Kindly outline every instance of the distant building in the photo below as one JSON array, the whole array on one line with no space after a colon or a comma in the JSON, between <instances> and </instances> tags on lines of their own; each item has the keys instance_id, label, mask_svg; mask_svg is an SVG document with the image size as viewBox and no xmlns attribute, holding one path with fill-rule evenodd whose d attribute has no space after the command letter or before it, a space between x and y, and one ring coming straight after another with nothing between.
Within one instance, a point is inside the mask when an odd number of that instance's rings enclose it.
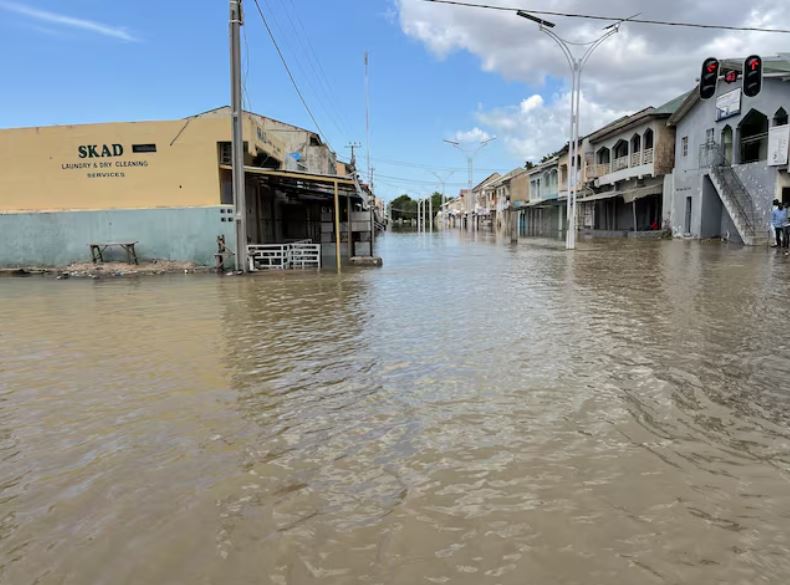
<instances>
[{"instance_id":1,"label":"distant building","mask_svg":"<svg viewBox=\"0 0 790 585\"><path fill-rule=\"evenodd\" d=\"M529 200L523 213L520 223L522 227L521 231L527 235L552 237L560 235L565 229L566 218L567 192L565 200L559 198L559 156L555 155L528 170L526 174L529 180Z\"/></svg>"}]
</instances>

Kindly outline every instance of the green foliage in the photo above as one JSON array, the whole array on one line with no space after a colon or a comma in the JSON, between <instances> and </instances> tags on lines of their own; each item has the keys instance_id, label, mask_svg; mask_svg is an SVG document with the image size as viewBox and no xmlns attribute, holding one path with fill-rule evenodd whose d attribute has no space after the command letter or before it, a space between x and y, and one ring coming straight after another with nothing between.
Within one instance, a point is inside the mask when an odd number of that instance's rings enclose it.
<instances>
[{"instance_id":1,"label":"green foliage","mask_svg":"<svg viewBox=\"0 0 790 585\"><path fill-rule=\"evenodd\" d=\"M417 200L412 199L409 195L403 194L390 202L389 207L391 211L391 216L393 220L403 219L408 220L417 218ZM431 195L431 199L434 216L441 211L442 199L442 194L438 192L435 192ZM426 216L428 212L429 205L426 201Z\"/></svg>"},{"instance_id":2,"label":"green foliage","mask_svg":"<svg viewBox=\"0 0 790 585\"><path fill-rule=\"evenodd\" d=\"M395 199L389 204L391 211L391 216L393 220L404 219L415 219L417 215L417 202L408 195L404 194Z\"/></svg>"}]
</instances>

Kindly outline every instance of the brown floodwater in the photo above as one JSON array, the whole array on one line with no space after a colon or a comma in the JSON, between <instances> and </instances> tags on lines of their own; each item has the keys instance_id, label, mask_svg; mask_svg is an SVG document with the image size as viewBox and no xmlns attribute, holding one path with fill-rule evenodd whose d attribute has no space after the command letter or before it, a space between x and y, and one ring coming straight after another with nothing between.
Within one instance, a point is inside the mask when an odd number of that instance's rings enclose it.
<instances>
[{"instance_id":1,"label":"brown floodwater","mask_svg":"<svg viewBox=\"0 0 790 585\"><path fill-rule=\"evenodd\" d=\"M772 251L696 242L583 242L576 253L566 253L558 242L532 240L510 245L454 232L434 235L389 234L380 241L383 269L266 274L246 278L188 275L95 281L9 278L0 280L0 583L12 585L227 584L606 584L785 584L790 578L790 259Z\"/></svg>"}]
</instances>

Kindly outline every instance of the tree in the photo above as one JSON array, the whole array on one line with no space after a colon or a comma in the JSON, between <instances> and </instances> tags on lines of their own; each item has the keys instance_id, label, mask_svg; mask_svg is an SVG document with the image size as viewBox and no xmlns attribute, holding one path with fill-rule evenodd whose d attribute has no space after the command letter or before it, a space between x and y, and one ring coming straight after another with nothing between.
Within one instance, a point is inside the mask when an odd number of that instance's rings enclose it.
<instances>
[{"instance_id":1,"label":"tree","mask_svg":"<svg viewBox=\"0 0 790 585\"><path fill-rule=\"evenodd\" d=\"M402 219L407 220L412 219L416 219L417 215L417 202L408 195L404 194L395 199L389 204L392 219L397 220Z\"/></svg>"}]
</instances>

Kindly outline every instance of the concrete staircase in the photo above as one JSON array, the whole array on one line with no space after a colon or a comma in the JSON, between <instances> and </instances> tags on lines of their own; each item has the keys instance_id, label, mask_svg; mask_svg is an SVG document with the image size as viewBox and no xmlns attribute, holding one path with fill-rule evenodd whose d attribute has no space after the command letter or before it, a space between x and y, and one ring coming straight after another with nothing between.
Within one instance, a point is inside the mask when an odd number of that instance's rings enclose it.
<instances>
[{"instance_id":1,"label":"concrete staircase","mask_svg":"<svg viewBox=\"0 0 790 585\"><path fill-rule=\"evenodd\" d=\"M734 171L730 166L711 166L709 176L723 204L733 221L744 244L751 246L767 245L769 241L767 229L763 229L755 211L752 198Z\"/></svg>"}]
</instances>

